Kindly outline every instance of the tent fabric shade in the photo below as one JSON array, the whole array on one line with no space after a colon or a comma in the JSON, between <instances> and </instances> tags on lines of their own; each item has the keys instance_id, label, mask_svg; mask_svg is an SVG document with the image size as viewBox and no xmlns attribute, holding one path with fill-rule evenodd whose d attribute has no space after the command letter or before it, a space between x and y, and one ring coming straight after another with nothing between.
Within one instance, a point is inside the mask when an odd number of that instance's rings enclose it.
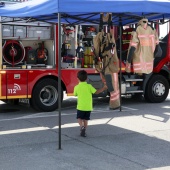
<instances>
[{"instance_id":1,"label":"tent fabric shade","mask_svg":"<svg viewBox=\"0 0 170 170\"><path fill-rule=\"evenodd\" d=\"M59 3L59 12L103 12L123 13L132 12L136 13L139 12L152 12L169 13L168 7L169 9L170 7L170 1L166 0L80 0L60 0Z\"/></svg>"},{"instance_id":2,"label":"tent fabric shade","mask_svg":"<svg viewBox=\"0 0 170 170\"><path fill-rule=\"evenodd\" d=\"M21 2L23 3L10 4L6 5L6 3L4 7L1 7L0 14L0 16L13 17L22 17L20 18L27 17L32 17L44 15L50 15L58 12L58 1L56 0L31 0L33 1Z\"/></svg>"}]
</instances>

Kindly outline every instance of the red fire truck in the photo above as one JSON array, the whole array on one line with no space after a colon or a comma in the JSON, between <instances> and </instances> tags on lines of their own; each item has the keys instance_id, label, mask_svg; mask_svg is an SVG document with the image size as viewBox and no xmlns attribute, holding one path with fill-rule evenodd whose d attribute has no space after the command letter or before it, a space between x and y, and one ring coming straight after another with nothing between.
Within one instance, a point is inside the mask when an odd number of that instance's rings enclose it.
<instances>
[{"instance_id":1,"label":"red fire truck","mask_svg":"<svg viewBox=\"0 0 170 170\"><path fill-rule=\"evenodd\" d=\"M35 109L41 111L53 111L57 109L58 105L58 39L57 26L48 23L40 22L25 22L17 18L11 18L1 17L2 24L0 26L1 32L0 39L3 41L0 41L0 55L0 100L7 101L11 100L14 101L18 101L21 99L29 99L30 105ZM94 85L94 87L99 88L103 86L99 73L94 68L93 56L90 50L91 48L93 36L97 33L99 27L86 25L81 27L76 26L72 27L63 25L62 33L62 49L61 72L61 99L63 99L63 94L65 91L68 96L72 96L74 87L78 83L76 74L79 70L84 69L88 72L88 82ZM138 94L143 95L146 100L153 103L162 102L166 99L169 92L170 74L170 69L169 65L170 57L170 38L168 33L161 41L161 45L163 53L161 58L155 59L154 64L154 71L144 79L132 73L130 79L125 72L125 64L124 62L125 58L122 58L121 67L121 72L122 72L120 80L121 90L121 95L133 95ZM80 45L81 48L83 43L84 57L77 57L76 50ZM108 95L108 91L106 91L94 97L102 96L104 97ZM82 41L76 41L81 38L79 37L82 36Z\"/></svg>"}]
</instances>

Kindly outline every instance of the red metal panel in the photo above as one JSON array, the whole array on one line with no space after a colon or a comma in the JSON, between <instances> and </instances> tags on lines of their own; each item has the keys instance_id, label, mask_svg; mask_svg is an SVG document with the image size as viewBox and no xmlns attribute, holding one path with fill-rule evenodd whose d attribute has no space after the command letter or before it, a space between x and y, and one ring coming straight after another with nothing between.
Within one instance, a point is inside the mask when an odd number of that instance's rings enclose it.
<instances>
[{"instance_id":1,"label":"red metal panel","mask_svg":"<svg viewBox=\"0 0 170 170\"><path fill-rule=\"evenodd\" d=\"M1 82L0 87L0 98L2 99L6 99L6 83L7 85L6 78L6 72L5 71L1 73L0 74L0 84Z\"/></svg>"},{"instance_id":2,"label":"red metal panel","mask_svg":"<svg viewBox=\"0 0 170 170\"><path fill-rule=\"evenodd\" d=\"M7 98L12 98L12 96L20 96L27 97L27 73L24 71L17 71L13 72L8 72L7 75Z\"/></svg>"}]
</instances>

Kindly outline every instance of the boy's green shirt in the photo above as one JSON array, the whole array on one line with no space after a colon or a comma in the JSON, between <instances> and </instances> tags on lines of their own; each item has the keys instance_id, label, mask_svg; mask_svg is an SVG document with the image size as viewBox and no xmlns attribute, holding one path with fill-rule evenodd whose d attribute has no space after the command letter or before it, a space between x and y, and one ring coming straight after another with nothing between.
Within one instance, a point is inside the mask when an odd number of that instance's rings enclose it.
<instances>
[{"instance_id":1,"label":"boy's green shirt","mask_svg":"<svg viewBox=\"0 0 170 170\"><path fill-rule=\"evenodd\" d=\"M77 102L77 109L83 111L91 111L93 110L93 106L92 93L93 95L96 91L96 90L92 85L87 83L88 82L79 82L79 84L74 87L74 95L78 97Z\"/></svg>"}]
</instances>

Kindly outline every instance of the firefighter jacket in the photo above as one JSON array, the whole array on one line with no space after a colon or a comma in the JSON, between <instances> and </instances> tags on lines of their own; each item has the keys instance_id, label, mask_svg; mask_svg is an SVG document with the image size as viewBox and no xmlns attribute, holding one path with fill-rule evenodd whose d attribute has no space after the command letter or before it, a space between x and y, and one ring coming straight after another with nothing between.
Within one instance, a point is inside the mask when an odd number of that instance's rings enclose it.
<instances>
[{"instance_id":1,"label":"firefighter jacket","mask_svg":"<svg viewBox=\"0 0 170 170\"><path fill-rule=\"evenodd\" d=\"M159 42L158 36L156 30L149 25L147 19L144 19L140 20L136 29L136 30L132 32L132 39L131 39L128 51L127 59L126 64L126 72L130 72L131 70L131 64L132 62L133 66L134 73L143 73L148 74L152 72L153 70L153 65L154 53L156 45L160 43Z\"/></svg>"},{"instance_id":2,"label":"firefighter jacket","mask_svg":"<svg viewBox=\"0 0 170 170\"><path fill-rule=\"evenodd\" d=\"M103 31L101 32L100 32L94 37L93 41L95 61L95 66L96 70L105 74L110 73L117 73L119 70L119 63L118 59L117 54L114 37L113 37L111 33L107 33L106 35Z\"/></svg>"}]
</instances>

